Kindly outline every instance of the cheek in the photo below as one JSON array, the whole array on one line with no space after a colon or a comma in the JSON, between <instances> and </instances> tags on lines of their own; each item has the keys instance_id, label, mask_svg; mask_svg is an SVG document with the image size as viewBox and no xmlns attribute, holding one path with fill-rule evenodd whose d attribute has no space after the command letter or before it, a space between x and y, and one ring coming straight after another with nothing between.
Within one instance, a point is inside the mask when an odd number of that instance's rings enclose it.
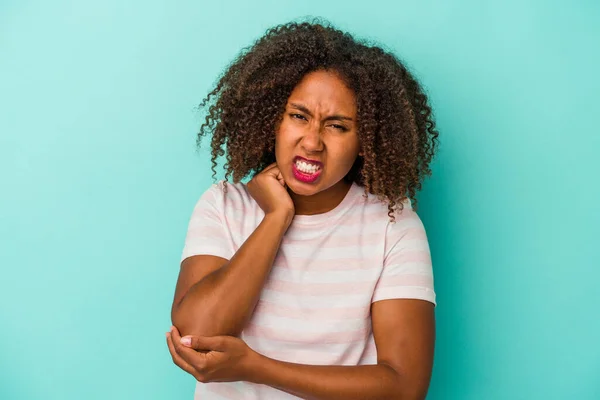
<instances>
[{"instance_id":1,"label":"cheek","mask_svg":"<svg viewBox=\"0 0 600 400\"><path fill-rule=\"evenodd\" d=\"M339 158L344 160L344 164L348 164L351 166L354 162L359 153L360 145L357 138L347 142L340 146L342 150Z\"/></svg>"},{"instance_id":2,"label":"cheek","mask_svg":"<svg viewBox=\"0 0 600 400\"><path fill-rule=\"evenodd\" d=\"M276 131L275 136L275 141L276 149L282 150L294 145L296 138L298 134L295 129L288 124L282 123L278 130Z\"/></svg>"},{"instance_id":3,"label":"cheek","mask_svg":"<svg viewBox=\"0 0 600 400\"><path fill-rule=\"evenodd\" d=\"M291 143L293 142L291 133L288 127L283 123L276 132L275 135L275 155L277 159L277 162L283 162L290 152Z\"/></svg>"}]
</instances>

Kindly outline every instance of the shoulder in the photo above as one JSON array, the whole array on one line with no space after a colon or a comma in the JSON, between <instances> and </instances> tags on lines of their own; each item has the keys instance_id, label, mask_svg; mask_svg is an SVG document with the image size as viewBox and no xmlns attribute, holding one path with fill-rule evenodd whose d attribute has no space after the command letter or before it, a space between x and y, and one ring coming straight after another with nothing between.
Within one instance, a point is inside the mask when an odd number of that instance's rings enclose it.
<instances>
[{"instance_id":1,"label":"shoulder","mask_svg":"<svg viewBox=\"0 0 600 400\"><path fill-rule=\"evenodd\" d=\"M380 199L376 196L371 194L364 195L364 188L359 188L363 194L357 200L359 208L363 210L364 217L362 219L365 223L370 224L377 222L379 229L385 229L386 242L393 243L403 239L410 240L410 237L418 237L422 238L426 236L423 223L417 212L413 209L411 200L407 198L402 201L400 205L397 205L392 214L394 218L392 220L389 215L388 202Z\"/></svg>"},{"instance_id":2,"label":"shoulder","mask_svg":"<svg viewBox=\"0 0 600 400\"><path fill-rule=\"evenodd\" d=\"M380 199L375 195L369 193L365 193L364 187L356 185L357 189L355 190L360 194L355 197L355 202L358 207L364 209L366 213L373 217L380 218L390 221L390 224L401 225L415 219L419 218L415 211L413 210L411 200L408 198L404 199L401 203L396 205L393 214L395 222L392 222L389 215L388 202Z\"/></svg>"},{"instance_id":3,"label":"shoulder","mask_svg":"<svg viewBox=\"0 0 600 400\"><path fill-rule=\"evenodd\" d=\"M224 211L227 210L236 210L253 208L256 203L248 191L246 184L241 182L235 183L229 182L224 180L220 180L209 187L203 195L209 197L214 203L216 207Z\"/></svg>"}]
</instances>

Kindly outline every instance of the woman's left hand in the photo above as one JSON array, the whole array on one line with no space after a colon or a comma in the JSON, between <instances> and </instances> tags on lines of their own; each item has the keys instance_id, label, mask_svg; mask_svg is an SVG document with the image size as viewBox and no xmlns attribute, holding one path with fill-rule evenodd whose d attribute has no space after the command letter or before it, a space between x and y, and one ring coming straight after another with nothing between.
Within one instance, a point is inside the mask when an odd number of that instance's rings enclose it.
<instances>
[{"instance_id":1,"label":"woman's left hand","mask_svg":"<svg viewBox=\"0 0 600 400\"><path fill-rule=\"evenodd\" d=\"M166 333L168 346L174 363L182 369L192 375L199 381L204 383L215 382L249 381L251 368L256 355L259 355L248 347L246 343L237 337L227 336L202 337L198 336L185 336L183 342L176 327L172 327L170 332Z\"/></svg>"}]
</instances>

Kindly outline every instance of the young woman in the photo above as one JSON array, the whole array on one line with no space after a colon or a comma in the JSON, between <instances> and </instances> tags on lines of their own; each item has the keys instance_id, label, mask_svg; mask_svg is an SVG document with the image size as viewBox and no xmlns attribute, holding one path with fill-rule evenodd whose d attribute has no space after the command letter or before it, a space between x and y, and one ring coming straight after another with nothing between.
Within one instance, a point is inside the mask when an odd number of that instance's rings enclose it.
<instances>
[{"instance_id":1,"label":"young woman","mask_svg":"<svg viewBox=\"0 0 600 400\"><path fill-rule=\"evenodd\" d=\"M424 227L416 212L416 194L429 171L438 136L426 96L415 79L396 57L378 47L359 42L350 35L321 23L291 23L273 28L233 62L201 105L209 109L198 139L211 132L213 173L217 157L226 154L226 179L233 176L233 182L222 181L206 190L194 208L188 228L172 310L173 327L166 337L174 363L196 378L196 399L425 399L432 370L435 329L434 316L435 297L430 252ZM247 184L239 182L246 177L252 177Z\"/></svg>"}]
</instances>

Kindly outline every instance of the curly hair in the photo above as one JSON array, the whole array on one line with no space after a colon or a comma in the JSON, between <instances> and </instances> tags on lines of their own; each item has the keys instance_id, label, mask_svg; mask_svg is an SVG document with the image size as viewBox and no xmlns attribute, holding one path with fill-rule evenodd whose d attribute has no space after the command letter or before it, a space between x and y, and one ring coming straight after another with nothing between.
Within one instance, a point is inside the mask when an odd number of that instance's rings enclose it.
<instances>
[{"instance_id":1,"label":"curly hair","mask_svg":"<svg viewBox=\"0 0 600 400\"><path fill-rule=\"evenodd\" d=\"M396 56L375 45L354 39L350 34L339 30L325 22L292 22L271 28L249 48L244 48L219 78L214 88L200 104L200 109L209 109L198 133L197 143L199 147L204 136L212 133L211 148L213 179L216 174L217 158L226 155L225 180L232 176L234 182L253 176L275 161L275 131L283 116L288 98L294 88L307 73L319 70L336 71L355 94L357 110L357 129L363 155L358 157L345 180L356 183L388 204L388 215L393 219L394 210L404 208L402 203L408 196L417 210L416 192L421 189L422 179L432 174L429 166L438 145L438 134L428 100L417 80Z\"/></svg>"}]
</instances>

